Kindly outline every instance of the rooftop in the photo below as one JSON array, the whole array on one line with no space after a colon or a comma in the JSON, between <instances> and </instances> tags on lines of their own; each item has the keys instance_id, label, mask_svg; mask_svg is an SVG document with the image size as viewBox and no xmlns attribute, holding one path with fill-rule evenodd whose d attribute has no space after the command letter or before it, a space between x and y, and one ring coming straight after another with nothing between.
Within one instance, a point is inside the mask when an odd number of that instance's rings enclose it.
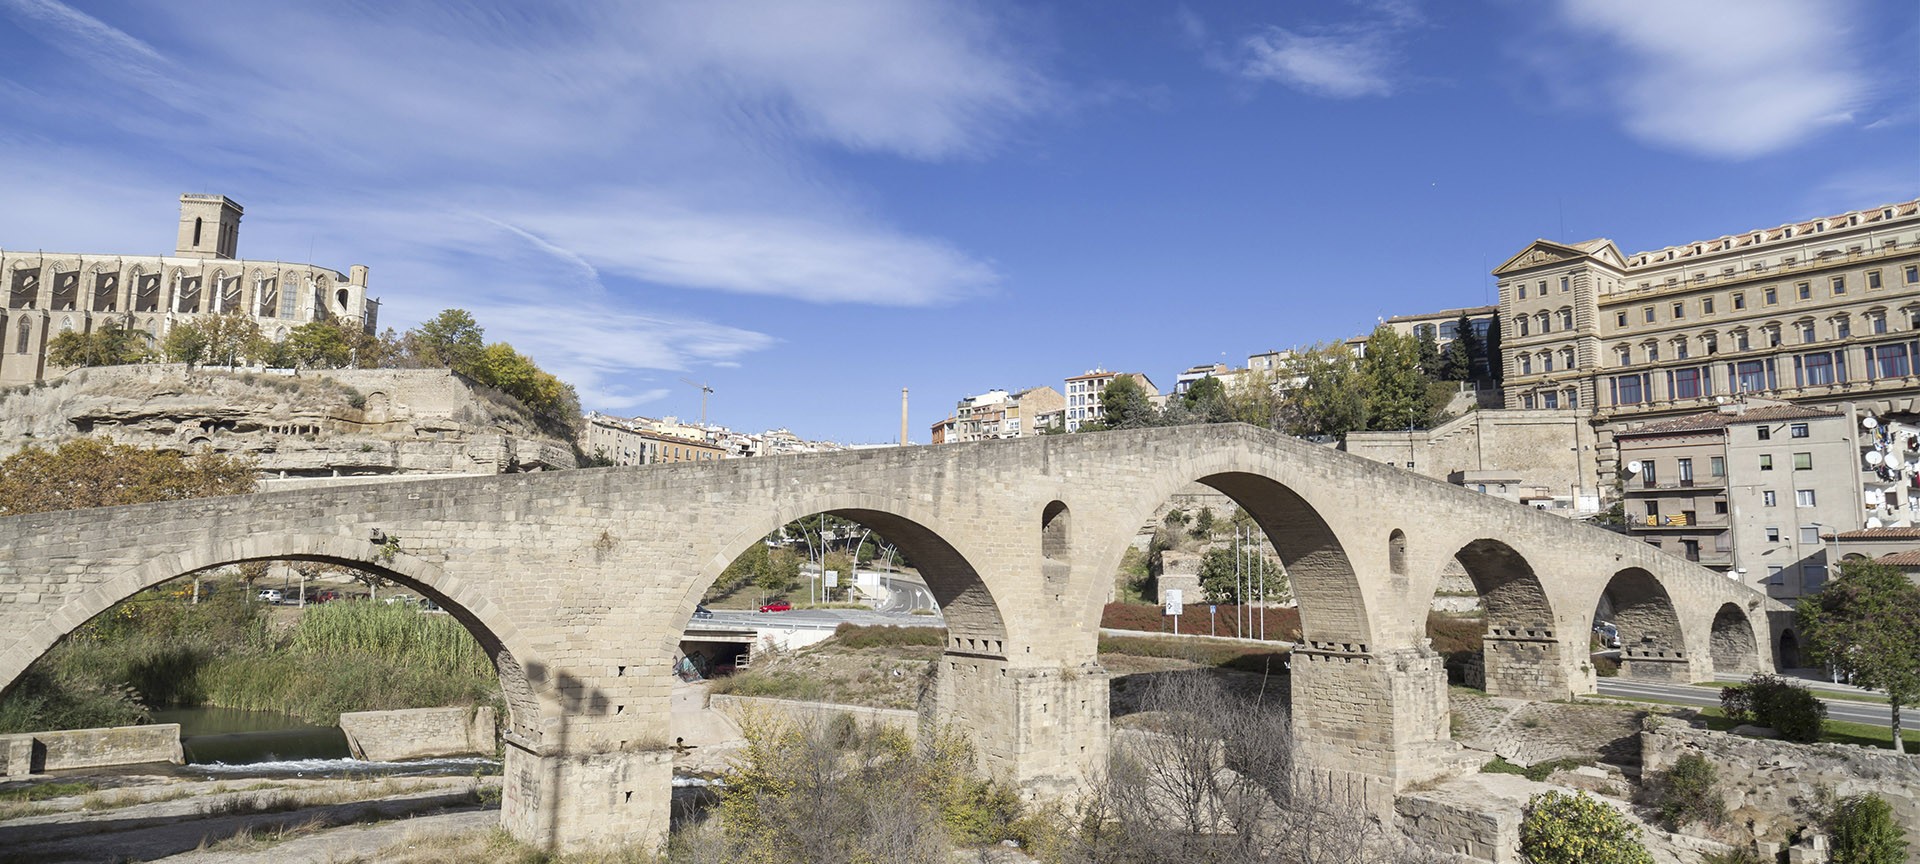
<instances>
[{"instance_id":1,"label":"rooftop","mask_svg":"<svg viewBox=\"0 0 1920 864\"><path fill-rule=\"evenodd\" d=\"M1839 413L1788 405L1751 407L1739 412L1705 412L1656 423L1633 430L1616 433L1615 438L1645 435L1721 429L1734 424L1839 417Z\"/></svg>"},{"instance_id":2,"label":"rooftop","mask_svg":"<svg viewBox=\"0 0 1920 864\"><path fill-rule=\"evenodd\" d=\"M1853 540L1868 540L1909 539L1920 541L1920 527L1882 527L1852 530L1839 533L1833 536L1840 541Z\"/></svg>"},{"instance_id":3,"label":"rooftop","mask_svg":"<svg viewBox=\"0 0 1920 864\"><path fill-rule=\"evenodd\" d=\"M1873 563L1897 567L1920 567L1920 548L1901 552L1888 554L1874 560Z\"/></svg>"},{"instance_id":4,"label":"rooftop","mask_svg":"<svg viewBox=\"0 0 1920 864\"><path fill-rule=\"evenodd\" d=\"M1658 263L1744 247L1777 240L1796 238L1823 231L1830 227L1844 228L1871 224L1893 218L1913 216L1920 212L1920 199L1916 199L1778 226L1774 228L1754 230L1704 241L1698 241L1626 255L1630 267L1644 256L1647 263ZM1585 248L1586 244L1576 244L1576 248ZM1666 255L1673 252L1672 259Z\"/></svg>"},{"instance_id":5,"label":"rooftop","mask_svg":"<svg viewBox=\"0 0 1920 864\"><path fill-rule=\"evenodd\" d=\"M1435 312L1395 316L1386 319L1387 323L1424 320L1437 318L1456 319L1463 316L1470 317L1492 315L1497 313L1499 307L1495 305L1482 306L1442 310Z\"/></svg>"}]
</instances>

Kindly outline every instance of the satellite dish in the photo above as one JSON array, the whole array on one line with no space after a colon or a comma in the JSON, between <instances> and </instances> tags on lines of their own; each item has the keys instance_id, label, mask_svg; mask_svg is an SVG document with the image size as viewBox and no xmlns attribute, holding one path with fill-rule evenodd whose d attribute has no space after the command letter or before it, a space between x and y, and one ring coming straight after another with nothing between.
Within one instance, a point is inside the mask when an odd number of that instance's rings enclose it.
<instances>
[{"instance_id":1,"label":"satellite dish","mask_svg":"<svg viewBox=\"0 0 1920 864\"><path fill-rule=\"evenodd\" d=\"M1874 529L1883 527L1882 521L1877 517L1870 517L1866 522L1865 528Z\"/></svg>"},{"instance_id":2,"label":"satellite dish","mask_svg":"<svg viewBox=\"0 0 1920 864\"><path fill-rule=\"evenodd\" d=\"M1882 493L1876 490L1867 490L1864 494L1864 500L1869 507L1879 507L1885 501Z\"/></svg>"},{"instance_id":3,"label":"satellite dish","mask_svg":"<svg viewBox=\"0 0 1920 864\"><path fill-rule=\"evenodd\" d=\"M1638 461L1630 461L1627 466L1627 469L1630 474L1638 474L1642 469L1642 463Z\"/></svg>"},{"instance_id":4,"label":"satellite dish","mask_svg":"<svg viewBox=\"0 0 1920 864\"><path fill-rule=\"evenodd\" d=\"M1885 458L1881 452L1876 451L1868 451L1865 455L1865 459L1869 465L1878 466L1882 464Z\"/></svg>"},{"instance_id":5,"label":"satellite dish","mask_svg":"<svg viewBox=\"0 0 1920 864\"><path fill-rule=\"evenodd\" d=\"M1861 422L1862 427L1868 429L1875 429L1879 424L1877 419L1871 416L1866 416Z\"/></svg>"}]
</instances>

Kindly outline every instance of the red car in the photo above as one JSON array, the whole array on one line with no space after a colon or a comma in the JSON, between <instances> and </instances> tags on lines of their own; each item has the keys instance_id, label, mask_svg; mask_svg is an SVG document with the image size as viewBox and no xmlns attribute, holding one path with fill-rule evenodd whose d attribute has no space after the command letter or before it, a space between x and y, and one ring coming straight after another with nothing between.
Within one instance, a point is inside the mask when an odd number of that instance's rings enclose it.
<instances>
[{"instance_id":1,"label":"red car","mask_svg":"<svg viewBox=\"0 0 1920 864\"><path fill-rule=\"evenodd\" d=\"M764 613L789 611L793 608L790 602L783 601L761 605L758 611Z\"/></svg>"}]
</instances>

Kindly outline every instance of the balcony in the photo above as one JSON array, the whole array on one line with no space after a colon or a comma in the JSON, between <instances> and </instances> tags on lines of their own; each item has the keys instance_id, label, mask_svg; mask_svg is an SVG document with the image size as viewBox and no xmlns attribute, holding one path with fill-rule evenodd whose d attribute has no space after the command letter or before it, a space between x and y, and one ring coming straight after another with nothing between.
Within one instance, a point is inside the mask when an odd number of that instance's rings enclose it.
<instances>
[{"instance_id":1,"label":"balcony","mask_svg":"<svg viewBox=\"0 0 1920 864\"><path fill-rule=\"evenodd\" d=\"M1664 514L1658 515L1630 517L1628 524L1631 528L1638 530L1655 529L1679 529L1706 530L1727 529L1730 524L1728 517L1723 514L1690 517L1685 514Z\"/></svg>"},{"instance_id":2,"label":"balcony","mask_svg":"<svg viewBox=\"0 0 1920 864\"><path fill-rule=\"evenodd\" d=\"M1627 484L1629 491L1667 491L1700 489L1711 490L1725 489L1726 481L1724 476L1719 477L1689 478L1665 481L1658 481L1652 478L1641 477L1638 481Z\"/></svg>"}]
</instances>

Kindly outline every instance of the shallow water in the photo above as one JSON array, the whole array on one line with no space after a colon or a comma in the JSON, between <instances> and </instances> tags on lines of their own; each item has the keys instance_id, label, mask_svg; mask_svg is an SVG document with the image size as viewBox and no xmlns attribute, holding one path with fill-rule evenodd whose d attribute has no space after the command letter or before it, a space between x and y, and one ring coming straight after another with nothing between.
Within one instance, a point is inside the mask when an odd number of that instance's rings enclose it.
<instances>
[{"instance_id":1,"label":"shallow water","mask_svg":"<svg viewBox=\"0 0 1920 864\"><path fill-rule=\"evenodd\" d=\"M154 723L180 723L183 754L188 764L224 763L229 765L292 760L344 759L350 755L345 736L338 727L314 725L293 716L277 712L205 707L190 709L175 709L152 712Z\"/></svg>"}]
</instances>

